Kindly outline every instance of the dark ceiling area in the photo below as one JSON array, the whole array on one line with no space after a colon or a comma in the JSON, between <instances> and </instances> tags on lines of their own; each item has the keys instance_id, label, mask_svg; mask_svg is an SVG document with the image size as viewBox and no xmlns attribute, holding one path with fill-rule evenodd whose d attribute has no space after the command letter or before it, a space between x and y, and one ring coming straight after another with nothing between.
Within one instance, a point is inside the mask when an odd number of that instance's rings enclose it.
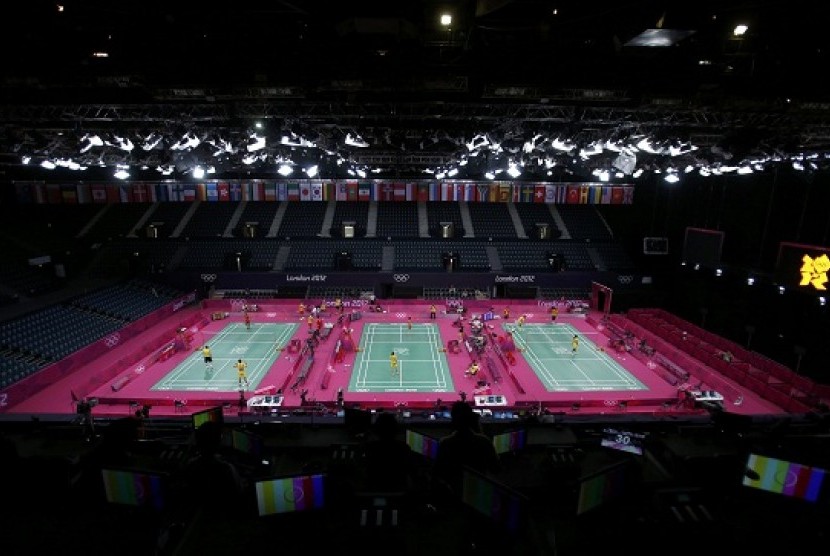
<instances>
[{"instance_id":1,"label":"dark ceiling area","mask_svg":"<svg viewBox=\"0 0 830 556\"><path fill-rule=\"evenodd\" d=\"M218 175L270 177L280 165L319 165L321 178L375 173L379 177L430 177L461 169L459 176L477 179L516 165L532 178L587 178L603 170L628 181L635 170L731 172L743 167L760 171L777 162L822 168L830 142L830 88L823 83L828 67L828 5L803 2L589 2L537 0L281 1L210 5L191 1L92 1L26 2L0 22L4 65L0 96L0 162L8 178L46 175L37 164L57 162L58 169L130 167L135 178L143 167L156 176L189 173L195 165L214 166ZM748 26L744 35L733 34L739 23ZM441 25L441 14L453 16L450 25Z\"/></svg>"}]
</instances>

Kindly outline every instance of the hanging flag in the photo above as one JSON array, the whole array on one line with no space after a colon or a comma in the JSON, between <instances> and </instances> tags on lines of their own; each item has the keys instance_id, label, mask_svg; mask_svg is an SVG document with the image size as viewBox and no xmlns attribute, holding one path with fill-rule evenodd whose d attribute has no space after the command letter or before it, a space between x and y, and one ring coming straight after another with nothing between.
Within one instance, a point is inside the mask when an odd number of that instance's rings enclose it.
<instances>
[{"instance_id":1,"label":"hanging flag","mask_svg":"<svg viewBox=\"0 0 830 556\"><path fill-rule=\"evenodd\" d=\"M301 197L299 183L288 183L287 186L287 201L299 201Z\"/></svg>"},{"instance_id":2,"label":"hanging flag","mask_svg":"<svg viewBox=\"0 0 830 556\"><path fill-rule=\"evenodd\" d=\"M634 187L624 187L623 204L633 204Z\"/></svg>"},{"instance_id":3,"label":"hanging flag","mask_svg":"<svg viewBox=\"0 0 830 556\"><path fill-rule=\"evenodd\" d=\"M436 201L440 200L441 194L441 188L439 182L429 182L428 185L428 201Z\"/></svg>"},{"instance_id":4,"label":"hanging flag","mask_svg":"<svg viewBox=\"0 0 830 556\"><path fill-rule=\"evenodd\" d=\"M580 186L580 190L579 203L582 204L587 204L589 200L589 192L591 186L587 185Z\"/></svg>"},{"instance_id":5,"label":"hanging flag","mask_svg":"<svg viewBox=\"0 0 830 556\"><path fill-rule=\"evenodd\" d=\"M372 197L371 184L367 182L358 182L358 201L370 201Z\"/></svg>"},{"instance_id":6,"label":"hanging flag","mask_svg":"<svg viewBox=\"0 0 830 556\"><path fill-rule=\"evenodd\" d=\"M264 201L277 201L277 184L273 182L269 182L264 184Z\"/></svg>"},{"instance_id":7,"label":"hanging flag","mask_svg":"<svg viewBox=\"0 0 830 556\"><path fill-rule=\"evenodd\" d=\"M61 186L61 199L64 204L78 204L77 191L76 186L72 185L66 186Z\"/></svg>"},{"instance_id":8,"label":"hanging flag","mask_svg":"<svg viewBox=\"0 0 830 556\"><path fill-rule=\"evenodd\" d=\"M425 202L430 200L430 190L429 188L430 184L426 183L417 183L417 201L421 202Z\"/></svg>"},{"instance_id":9,"label":"hanging flag","mask_svg":"<svg viewBox=\"0 0 830 556\"><path fill-rule=\"evenodd\" d=\"M347 184L344 182L337 182L335 188L336 186L336 201L346 201L348 197L347 190Z\"/></svg>"},{"instance_id":10,"label":"hanging flag","mask_svg":"<svg viewBox=\"0 0 830 556\"><path fill-rule=\"evenodd\" d=\"M394 194L393 201L406 201L406 183L394 183Z\"/></svg>"},{"instance_id":11,"label":"hanging flag","mask_svg":"<svg viewBox=\"0 0 830 556\"><path fill-rule=\"evenodd\" d=\"M216 184L218 195L218 201L223 202L230 201L230 185L226 182L221 182Z\"/></svg>"},{"instance_id":12,"label":"hanging flag","mask_svg":"<svg viewBox=\"0 0 830 556\"><path fill-rule=\"evenodd\" d=\"M323 201L323 186L321 182L315 182L311 184L311 200L316 201Z\"/></svg>"},{"instance_id":13,"label":"hanging flag","mask_svg":"<svg viewBox=\"0 0 830 556\"><path fill-rule=\"evenodd\" d=\"M199 199L205 201L218 202L219 197L217 185L214 181L206 184L201 184L199 192ZM204 193L204 199L202 196Z\"/></svg>"},{"instance_id":14,"label":"hanging flag","mask_svg":"<svg viewBox=\"0 0 830 556\"><path fill-rule=\"evenodd\" d=\"M106 187L102 185L96 185L92 187L91 191L92 199L93 203L107 203L107 198Z\"/></svg>"},{"instance_id":15,"label":"hanging flag","mask_svg":"<svg viewBox=\"0 0 830 556\"><path fill-rule=\"evenodd\" d=\"M355 181L347 182L347 200L354 201L358 200L358 195L359 197L358 191L359 191L358 187L358 183Z\"/></svg>"},{"instance_id":16,"label":"hanging flag","mask_svg":"<svg viewBox=\"0 0 830 556\"><path fill-rule=\"evenodd\" d=\"M579 204L579 186L573 185L567 185L567 191L566 204Z\"/></svg>"},{"instance_id":17,"label":"hanging flag","mask_svg":"<svg viewBox=\"0 0 830 556\"><path fill-rule=\"evenodd\" d=\"M76 188L77 190L77 200L79 204L86 204L91 202L91 195L90 186L87 184L77 184Z\"/></svg>"},{"instance_id":18,"label":"hanging flag","mask_svg":"<svg viewBox=\"0 0 830 556\"><path fill-rule=\"evenodd\" d=\"M242 201L242 189L239 183L228 183L229 193L229 197L230 201Z\"/></svg>"}]
</instances>

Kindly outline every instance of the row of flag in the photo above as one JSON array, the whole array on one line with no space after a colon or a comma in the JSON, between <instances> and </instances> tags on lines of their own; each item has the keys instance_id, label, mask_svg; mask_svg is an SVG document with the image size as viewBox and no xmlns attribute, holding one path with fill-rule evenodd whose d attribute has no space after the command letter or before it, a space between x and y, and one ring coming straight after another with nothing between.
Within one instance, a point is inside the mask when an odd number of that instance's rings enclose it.
<instances>
[{"instance_id":1,"label":"row of flag","mask_svg":"<svg viewBox=\"0 0 830 556\"><path fill-rule=\"evenodd\" d=\"M397 201L443 201L581 204L633 204L633 185L612 185L568 183L436 182L326 181L279 182L254 180L250 181L190 183L173 182L97 184L47 184L36 182L19 182L15 184L18 201L25 203L54 204L119 203L145 203L179 201Z\"/></svg>"}]
</instances>

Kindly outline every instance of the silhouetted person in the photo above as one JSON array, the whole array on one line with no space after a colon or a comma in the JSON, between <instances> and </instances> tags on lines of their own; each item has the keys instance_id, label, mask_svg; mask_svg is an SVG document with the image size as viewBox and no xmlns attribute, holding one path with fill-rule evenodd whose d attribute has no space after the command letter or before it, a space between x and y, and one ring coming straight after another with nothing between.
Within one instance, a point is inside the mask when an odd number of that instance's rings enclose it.
<instances>
[{"instance_id":1,"label":"silhouetted person","mask_svg":"<svg viewBox=\"0 0 830 556\"><path fill-rule=\"evenodd\" d=\"M186 502L197 505L207 510L217 510L209 512L213 515L220 515L226 511L236 515L241 507L244 484L236 465L229 461L221 454L223 427L221 423L210 421L202 424L195 432L196 455L185 466L182 472Z\"/></svg>"},{"instance_id":2,"label":"silhouetted person","mask_svg":"<svg viewBox=\"0 0 830 556\"><path fill-rule=\"evenodd\" d=\"M461 496L462 474L465 466L485 473L489 472L496 473L501 470L501 464L497 453L491 439L480 431L478 416L466 401L456 401L451 407L451 424L454 432L440 439L437 454L434 470L434 477L440 488L448 488L451 494L457 497Z\"/></svg>"},{"instance_id":3,"label":"silhouetted person","mask_svg":"<svg viewBox=\"0 0 830 556\"><path fill-rule=\"evenodd\" d=\"M106 469L116 469L134 466L137 460L133 450L141 434L142 422L135 417L131 416L115 420L108 425L102 431L101 437L93 448L81 461L82 470L81 475L82 489L90 494L89 501L96 503L104 500L104 490L101 470Z\"/></svg>"},{"instance_id":4,"label":"silhouetted person","mask_svg":"<svg viewBox=\"0 0 830 556\"><path fill-rule=\"evenodd\" d=\"M394 413L380 413L377 417L372 430L374 434L364 447L365 481L365 490L379 492L406 492L411 489L415 466L416 456L399 434L401 429Z\"/></svg>"}]
</instances>

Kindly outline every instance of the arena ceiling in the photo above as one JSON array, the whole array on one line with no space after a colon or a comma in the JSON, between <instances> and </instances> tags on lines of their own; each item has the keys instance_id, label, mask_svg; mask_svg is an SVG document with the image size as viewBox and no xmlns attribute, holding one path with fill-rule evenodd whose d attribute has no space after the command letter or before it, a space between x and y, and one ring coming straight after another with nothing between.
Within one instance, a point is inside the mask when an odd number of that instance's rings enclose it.
<instances>
[{"instance_id":1,"label":"arena ceiling","mask_svg":"<svg viewBox=\"0 0 830 556\"><path fill-rule=\"evenodd\" d=\"M289 166L294 177L309 177L308 168L317 165L319 177L506 177L512 167L527 176L584 179L603 171L628 181L639 171L758 172L778 163L820 170L830 159L830 88L823 83L828 67L828 5L797 1L747 2L705 0L680 6L668 1L593 2L534 0L247 1L215 6L192 2L79 0L63 2L28 2L2 18L4 68L0 94L0 162L7 178L63 176L90 179L80 168L109 172L121 166L132 176L186 176L197 166L215 169L217 177L278 177L279 166ZM43 170L41 163L57 166L58 174ZM440 23L442 13L453 16L450 25ZM734 34L739 23L747 26L744 35Z\"/></svg>"}]
</instances>

